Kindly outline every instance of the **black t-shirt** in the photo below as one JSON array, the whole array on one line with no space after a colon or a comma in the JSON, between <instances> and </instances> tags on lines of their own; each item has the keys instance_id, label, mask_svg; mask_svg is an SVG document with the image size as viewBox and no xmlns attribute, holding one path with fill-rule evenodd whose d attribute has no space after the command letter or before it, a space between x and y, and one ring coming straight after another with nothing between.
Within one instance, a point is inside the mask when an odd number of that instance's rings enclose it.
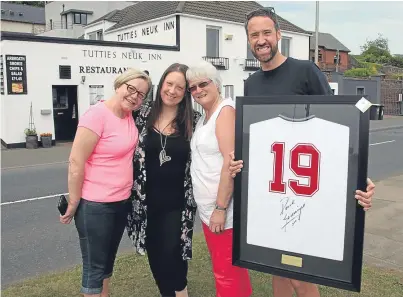
<instances>
[{"instance_id":1,"label":"black t-shirt","mask_svg":"<svg viewBox=\"0 0 403 297\"><path fill-rule=\"evenodd\" d=\"M164 211L179 210L185 206L184 184L186 163L190 152L190 142L182 135L172 135L167 137L165 150L167 155L172 159L160 166L159 155L162 149L160 135L158 132L151 128L148 131L145 148L146 155L145 159L146 163L147 179L146 186L148 210L152 213ZM165 136L163 136L163 144L165 141Z\"/></svg>"},{"instance_id":2,"label":"black t-shirt","mask_svg":"<svg viewBox=\"0 0 403 297\"><path fill-rule=\"evenodd\" d=\"M308 60L299 60L288 57L285 62L275 69L267 71L259 70L250 76L248 78L245 82L244 91L244 96L259 96L282 95L333 95L331 89L326 77L314 63Z\"/></svg>"}]
</instances>

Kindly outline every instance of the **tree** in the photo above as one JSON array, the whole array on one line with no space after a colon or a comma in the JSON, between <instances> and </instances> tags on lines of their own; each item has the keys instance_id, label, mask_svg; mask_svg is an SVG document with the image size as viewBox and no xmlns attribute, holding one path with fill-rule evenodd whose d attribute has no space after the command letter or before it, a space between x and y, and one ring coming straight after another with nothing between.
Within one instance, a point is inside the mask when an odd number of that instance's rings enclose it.
<instances>
[{"instance_id":1,"label":"tree","mask_svg":"<svg viewBox=\"0 0 403 297\"><path fill-rule=\"evenodd\" d=\"M6 3L19 4L26 5L40 7L45 7L45 1L2 1Z\"/></svg>"},{"instance_id":2,"label":"tree","mask_svg":"<svg viewBox=\"0 0 403 297\"><path fill-rule=\"evenodd\" d=\"M375 40L369 40L361 47L362 53L361 52L362 61L366 62L375 63L385 64L389 64L392 57L388 45L388 39L384 37L379 33L378 36Z\"/></svg>"}]
</instances>

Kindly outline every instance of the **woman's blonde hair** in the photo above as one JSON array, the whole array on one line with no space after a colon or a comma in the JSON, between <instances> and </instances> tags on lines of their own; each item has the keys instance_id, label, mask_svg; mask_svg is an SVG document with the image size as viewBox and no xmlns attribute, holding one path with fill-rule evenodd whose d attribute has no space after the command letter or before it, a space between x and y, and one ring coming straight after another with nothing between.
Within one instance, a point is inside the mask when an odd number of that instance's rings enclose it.
<instances>
[{"instance_id":1,"label":"woman's blonde hair","mask_svg":"<svg viewBox=\"0 0 403 297\"><path fill-rule=\"evenodd\" d=\"M130 68L116 78L114 82L114 87L115 91L117 89L124 84L131 80L140 78L145 80L148 84L148 93L152 87L152 82L149 76L144 72L134 68Z\"/></svg>"}]
</instances>

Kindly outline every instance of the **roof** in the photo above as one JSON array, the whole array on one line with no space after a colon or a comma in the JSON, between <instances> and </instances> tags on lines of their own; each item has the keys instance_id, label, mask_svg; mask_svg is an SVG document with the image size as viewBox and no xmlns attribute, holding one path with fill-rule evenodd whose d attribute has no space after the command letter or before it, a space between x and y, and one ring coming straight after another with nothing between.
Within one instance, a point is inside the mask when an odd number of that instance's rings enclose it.
<instances>
[{"instance_id":1,"label":"roof","mask_svg":"<svg viewBox=\"0 0 403 297\"><path fill-rule=\"evenodd\" d=\"M88 24L89 25L96 23L100 21L108 21L117 23L118 22L121 20L124 14L125 13L121 10L118 10L116 9L97 19L93 21Z\"/></svg>"},{"instance_id":2,"label":"roof","mask_svg":"<svg viewBox=\"0 0 403 297\"><path fill-rule=\"evenodd\" d=\"M204 17L240 23L244 24L246 13L247 13L258 8L264 7L255 1L169 1L141 1L133 5L127 7L121 10L120 20L116 19L117 23L106 31L110 31L134 24L179 13ZM311 33L293 24L277 15L280 27L282 30L306 34L310 34Z\"/></svg>"},{"instance_id":3,"label":"roof","mask_svg":"<svg viewBox=\"0 0 403 297\"><path fill-rule=\"evenodd\" d=\"M1 2L1 20L18 22L36 24L45 24L45 9L41 7L37 7L28 5L16 4L4 2ZM13 15L9 14L13 11Z\"/></svg>"},{"instance_id":4,"label":"roof","mask_svg":"<svg viewBox=\"0 0 403 297\"><path fill-rule=\"evenodd\" d=\"M68 9L70 10L63 11L59 14L61 15L65 15L71 13L77 13L88 14L92 15L93 13L93 11L82 10L76 9Z\"/></svg>"},{"instance_id":5,"label":"roof","mask_svg":"<svg viewBox=\"0 0 403 297\"><path fill-rule=\"evenodd\" d=\"M332 35L329 33L324 33L318 32L319 40L318 45L327 49L334 50L336 50L350 52L350 50L345 46L337 39ZM315 50L315 42L316 44L315 32L311 32L312 36L310 42L310 48L311 50Z\"/></svg>"}]
</instances>

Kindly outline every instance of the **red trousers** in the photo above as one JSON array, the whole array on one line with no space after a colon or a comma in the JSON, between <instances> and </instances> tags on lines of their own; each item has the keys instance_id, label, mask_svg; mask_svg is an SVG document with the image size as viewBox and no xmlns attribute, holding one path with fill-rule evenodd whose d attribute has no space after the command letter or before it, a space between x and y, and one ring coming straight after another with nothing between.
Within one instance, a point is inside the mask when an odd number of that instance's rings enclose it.
<instances>
[{"instance_id":1,"label":"red trousers","mask_svg":"<svg viewBox=\"0 0 403 297\"><path fill-rule=\"evenodd\" d=\"M233 229L227 229L220 234L216 234L210 231L208 226L202 222L205 237L212 262L212 266L215 279L216 291L216 297L249 297L252 293L252 289L248 271L249 270L232 265L232 243Z\"/></svg>"}]
</instances>

